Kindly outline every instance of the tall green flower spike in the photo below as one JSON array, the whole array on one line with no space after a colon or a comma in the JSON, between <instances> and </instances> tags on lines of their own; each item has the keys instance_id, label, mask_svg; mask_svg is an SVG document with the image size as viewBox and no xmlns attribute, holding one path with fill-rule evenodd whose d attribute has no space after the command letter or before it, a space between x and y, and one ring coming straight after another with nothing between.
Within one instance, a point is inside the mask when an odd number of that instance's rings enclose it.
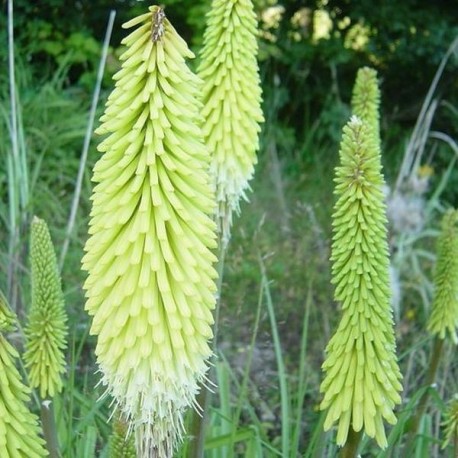
<instances>
[{"instance_id":1,"label":"tall green flower spike","mask_svg":"<svg viewBox=\"0 0 458 458\"><path fill-rule=\"evenodd\" d=\"M380 127L379 118L380 96L376 70L366 67L364 67L358 70L353 90L351 104L352 110L352 114L358 117L367 124L371 132L376 147L380 150Z\"/></svg>"},{"instance_id":2,"label":"tall green flower spike","mask_svg":"<svg viewBox=\"0 0 458 458\"><path fill-rule=\"evenodd\" d=\"M327 356L322 367L326 375L320 389L324 396L320 409L329 409L323 428L328 431L334 423L338 422L337 445L345 445L350 427L356 432L363 430L369 436L375 438L379 446L384 448L387 444L383 423L383 419L393 425L396 421L393 411L394 405L400 403L401 377L396 358L389 283L387 234L384 198L382 190L383 178L381 171L379 152L374 146L369 128L358 118L354 116L344 128L340 151L340 166L336 168L335 193L338 197L333 213L332 275L335 286L335 300L342 304L342 319L326 350Z\"/></svg>"},{"instance_id":3,"label":"tall green flower spike","mask_svg":"<svg viewBox=\"0 0 458 458\"><path fill-rule=\"evenodd\" d=\"M40 432L37 417L28 410L27 405L30 401L30 389L23 384L19 373L14 364L14 359L18 358L18 353L0 333L0 454L2 458L36 458L49 456L44 447L44 440L39 436ZM0 320L4 319L0 315Z\"/></svg>"},{"instance_id":4,"label":"tall green flower spike","mask_svg":"<svg viewBox=\"0 0 458 458\"><path fill-rule=\"evenodd\" d=\"M185 59L194 56L158 6L154 6L146 13L124 24L124 28L139 27L122 41L128 48L121 57L122 68L114 77L116 84L108 99L97 133L110 135L97 147L103 154L94 168L93 206L83 265L88 274L86 282L86 309L93 318L91 333L98 335L96 353L104 384L136 435L137 454L141 457L169 457L183 435L183 412L191 406L198 407L195 398L205 377L212 352L208 343L211 338L216 289L215 255L210 251L216 247L216 226L211 217L215 209L208 171L210 159L200 130L202 105L199 101L202 81L187 68Z\"/></svg>"},{"instance_id":5,"label":"tall green flower spike","mask_svg":"<svg viewBox=\"0 0 458 458\"><path fill-rule=\"evenodd\" d=\"M458 210L449 209L445 214L442 221L442 230L437 243L437 260L435 272L435 291L432 306L432 310L428 324L428 330L431 334L436 335L441 339L445 339L448 336L456 345L458 341L456 330L458 323L458 229L457 225L458 221Z\"/></svg>"},{"instance_id":6,"label":"tall green flower spike","mask_svg":"<svg viewBox=\"0 0 458 458\"><path fill-rule=\"evenodd\" d=\"M31 226L30 254L32 286L32 303L25 332L26 340L24 357L25 365L28 370L30 387L39 387L41 398L52 397L62 389L62 375L65 371L65 358L64 351L67 345L67 318L64 306L64 300L55 252L46 222L34 216Z\"/></svg>"},{"instance_id":7,"label":"tall green flower spike","mask_svg":"<svg viewBox=\"0 0 458 458\"><path fill-rule=\"evenodd\" d=\"M206 142L212 156L210 172L216 191L217 207L216 215L223 244L229 242L233 211L239 212L239 198L246 198L246 192L249 188L248 182L252 178L257 160L256 153L259 147L259 124L264 120L261 108L261 93L259 71L257 61L257 21L251 0L213 0L208 17L198 74L204 81L203 95L205 123L203 129Z\"/></svg>"}]
</instances>

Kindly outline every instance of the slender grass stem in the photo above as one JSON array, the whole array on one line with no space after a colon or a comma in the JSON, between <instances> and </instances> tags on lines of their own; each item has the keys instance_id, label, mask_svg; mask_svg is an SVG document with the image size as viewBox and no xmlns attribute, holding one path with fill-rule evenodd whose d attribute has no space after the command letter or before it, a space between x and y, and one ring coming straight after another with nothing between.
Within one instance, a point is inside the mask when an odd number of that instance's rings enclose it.
<instances>
[{"instance_id":1,"label":"slender grass stem","mask_svg":"<svg viewBox=\"0 0 458 458\"><path fill-rule=\"evenodd\" d=\"M82 185L93 128L94 122L105 66L116 12L113 9L110 13L106 30L101 57L98 69L97 78L92 100L90 112L80 160L78 172L72 204L67 226L65 238L63 242L59 262L59 269L62 271L63 266L74 227L81 194Z\"/></svg>"},{"instance_id":2,"label":"slender grass stem","mask_svg":"<svg viewBox=\"0 0 458 458\"><path fill-rule=\"evenodd\" d=\"M267 306L271 327L274 347L278 371L281 405L281 444L282 456L286 457L290 457L290 442L291 438L290 429L290 403L287 377L278 329L273 302L270 291L268 279L264 262L260 254L258 256L261 273L261 279L264 289Z\"/></svg>"},{"instance_id":3,"label":"slender grass stem","mask_svg":"<svg viewBox=\"0 0 458 458\"><path fill-rule=\"evenodd\" d=\"M17 251L19 243L19 216L20 210L19 206L18 183L19 146L18 137L16 85L15 77L14 41L13 18L13 0L8 0L8 63L10 102L10 125L11 155L8 159L9 215L9 235L7 285L7 295L12 309L16 311L17 299L16 270L17 272Z\"/></svg>"},{"instance_id":4,"label":"slender grass stem","mask_svg":"<svg viewBox=\"0 0 458 458\"><path fill-rule=\"evenodd\" d=\"M212 394L208 387L202 385L196 400L198 405L201 406L202 412L194 411L190 431L193 438L190 444L187 457L191 458L202 458L204 454L205 436L206 425L208 420ZM223 278L225 258L227 250L227 246L219 236L219 254L217 268L218 277L217 280L217 292L215 310L215 316L213 344L214 358L216 354L219 330L219 321L221 301L221 294L223 282ZM210 381L213 377L213 366L210 375Z\"/></svg>"},{"instance_id":5,"label":"slender grass stem","mask_svg":"<svg viewBox=\"0 0 458 458\"><path fill-rule=\"evenodd\" d=\"M340 454L340 458L354 458L358 456L358 448L364 431L355 432L350 425L346 444L344 446L341 450Z\"/></svg>"},{"instance_id":6,"label":"slender grass stem","mask_svg":"<svg viewBox=\"0 0 458 458\"><path fill-rule=\"evenodd\" d=\"M44 400L41 404L41 417L44 437L46 442L46 446L49 453L49 458L60 458L61 456L59 450L56 425L55 421L54 410L53 405L51 400Z\"/></svg>"},{"instance_id":7,"label":"slender grass stem","mask_svg":"<svg viewBox=\"0 0 458 458\"><path fill-rule=\"evenodd\" d=\"M250 376L250 372L253 359L253 353L258 333L264 294L264 292L262 284L259 293L258 301L254 325L253 332L251 338L250 347L245 366L243 376L242 383L238 391L239 395L233 420L233 427L231 433L231 444L234 444L244 402L246 398L248 390L248 385ZM232 447L229 453L229 457L234 456L234 450Z\"/></svg>"}]
</instances>

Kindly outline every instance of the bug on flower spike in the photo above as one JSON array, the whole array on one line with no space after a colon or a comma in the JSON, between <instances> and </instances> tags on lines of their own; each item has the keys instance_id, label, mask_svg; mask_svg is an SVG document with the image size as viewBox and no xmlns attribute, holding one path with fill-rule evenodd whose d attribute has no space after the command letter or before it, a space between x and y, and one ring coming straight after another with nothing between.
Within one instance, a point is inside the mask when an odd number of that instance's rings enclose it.
<instances>
[{"instance_id":1,"label":"bug on flower spike","mask_svg":"<svg viewBox=\"0 0 458 458\"><path fill-rule=\"evenodd\" d=\"M155 42L159 41L162 37L164 33L164 29L163 22L165 18L164 8L159 6L155 14L153 14L152 18L151 35L152 41Z\"/></svg>"}]
</instances>

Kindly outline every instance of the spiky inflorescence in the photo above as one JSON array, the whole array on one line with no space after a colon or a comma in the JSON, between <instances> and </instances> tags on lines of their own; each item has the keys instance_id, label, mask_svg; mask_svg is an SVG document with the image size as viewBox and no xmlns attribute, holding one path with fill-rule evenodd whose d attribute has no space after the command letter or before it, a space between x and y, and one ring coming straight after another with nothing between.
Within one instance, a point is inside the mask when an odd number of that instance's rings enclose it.
<instances>
[{"instance_id":1,"label":"spiky inflorescence","mask_svg":"<svg viewBox=\"0 0 458 458\"><path fill-rule=\"evenodd\" d=\"M37 417L28 410L27 405L30 401L30 389L23 384L19 373L15 366L14 361L19 355L0 332L0 454L2 458L30 458L43 457L49 455L44 447L44 441L39 437L40 432ZM4 319L0 315L0 320Z\"/></svg>"},{"instance_id":2,"label":"spiky inflorescence","mask_svg":"<svg viewBox=\"0 0 458 458\"><path fill-rule=\"evenodd\" d=\"M133 435L128 435L128 427L122 419L116 418L113 425L113 431L110 438L110 442L109 446L110 450L109 454L110 458L136 458L137 454L136 455L135 443Z\"/></svg>"},{"instance_id":3,"label":"spiky inflorescence","mask_svg":"<svg viewBox=\"0 0 458 458\"><path fill-rule=\"evenodd\" d=\"M451 400L448 404L445 414L445 418L443 423L445 439L444 440L442 446L443 449L447 447L452 442L455 446L455 452L457 451L456 447L458 444L458 399L456 398Z\"/></svg>"},{"instance_id":4,"label":"spiky inflorescence","mask_svg":"<svg viewBox=\"0 0 458 458\"><path fill-rule=\"evenodd\" d=\"M428 323L428 331L442 339L449 336L454 343L458 343L456 329L458 325L458 215L458 211L451 209L445 213L442 222L442 230L437 243L437 259L435 271L435 288L432 306L432 311Z\"/></svg>"},{"instance_id":5,"label":"spiky inflorescence","mask_svg":"<svg viewBox=\"0 0 458 458\"><path fill-rule=\"evenodd\" d=\"M209 158L200 129L202 104L198 101L202 82L187 67L185 59L194 56L158 6L126 23L124 27L139 27L122 41L128 48L121 57L122 68L114 77L117 85L110 95L97 133L110 135L97 147L103 154L95 166L93 180L97 184L94 189L89 234L82 266L89 273L85 285L87 300L86 309L93 318L91 333L98 335L96 354L104 383L136 435L136 443L139 456L171 456L183 433L183 413L189 406L196 406L195 397L205 376L212 351L207 341L211 338L216 291L214 263L216 259L211 250L216 247L216 226L212 219L214 200L208 172Z\"/></svg>"},{"instance_id":6,"label":"spiky inflorescence","mask_svg":"<svg viewBox=\"0 0 458 458\"><path fill-rule=\"evenodd\" d=\"M366 67L364 67L358 70L353 90L351 103L352 113L366 123L373 137L376 148L380 149L380 130L379 119L380 93L376 70Z\"/></svg>"},{"instance_id":7,"label":"spiky inflorescence","mask_svg":"<svg viewBox=\"0 0 458 458\"><path fill-rule=\"evenodd\" d=\"M29 382L32 387L39 387L41 398L52 397L62 389L62 374L65 370L65 357L64 353L68 329L66 324L67 318L64 306L64 300L55 252L46 222L34 216L31 226L30 258L31 266L32 292L32 303L25 332L26 340L24 358L25 364L29 374Z\"/></svg>"},{"instance_id":8,"label":"spiky inflorescence","mask_svg":"<svg viewBox=\"0 0 458 458\"><path fill-rule=\"evenodd\" d=\"M259 71L257 61L257 21L251 0L213 0L207 19L207 23L198 74L204 80L203 97L204 105L203 112L205 123L203 129L207 145L212 156L210 171L216 192L217 208L216 216L223 243L227 244L229 239L233 212L238 212L240 199L245 198L257 159L256 152L259 147L259 124L264 121L261 106L261 93Z\"/></svg>"},{"instance_id":9,"label":"spiky inflorescence","mask_svg":"<svg viewBox=\"0 0 458 458\"><path fill-rule=\"evenodd\" d=\"M366 434L375 438L381 448L387 445L383 419L394 425L396 421L393 411L394 405L400 402L401 376L396 360L392 313L390 305L387 234L384 198L382 190L383 181L378 150L374 146L369 129L359 118L353 117L344 128L340 151L340 166L336 168L335 193L338 197L333 213L332 275L335 286L335 299L342 304L342 317L337 330L328 344L323 369L326 375L320 389L325 394L320 409L329 409L324 425L325 430L330 429L334 422L338 422L337 445L344 446L350 428L357 432L363 429Z\"/></svg>"}]
</instances>

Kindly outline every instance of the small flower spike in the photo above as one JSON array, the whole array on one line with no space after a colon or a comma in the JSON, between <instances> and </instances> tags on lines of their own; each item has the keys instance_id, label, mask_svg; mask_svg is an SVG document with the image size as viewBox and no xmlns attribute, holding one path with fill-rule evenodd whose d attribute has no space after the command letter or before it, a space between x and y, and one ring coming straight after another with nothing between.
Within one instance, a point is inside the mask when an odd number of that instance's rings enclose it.
<instances>
[{"instance_id":1,"label":"small flower spike","mask_svg":"<svg viewBox=\"0 0 458 458\"><path fill-rule=\"evenodd\" d=\"M133 435L128 436L128 429L126 424L120 418L116 418L113 423L113 431L110 438L110 445L109 443L110 450L109 454L110 458L136 458L137 454L136 455L135 443Z\"/></svg>"},{"instance_id":2,"label":"small flower spike","mask_svg":"<svg viewBox=\"0 0 458 458\"><path fill-rule=\"evenodd\" d=\"M171 457L183 434L183 414L191 406L198 408L196 398L200 385L205 379L212 350L208 344L211 339L216 290L214 265L216 258L212 251L216 246L216 226L212 219L214 200L208 171L210 159L201 132L201 80L187 68L185 60L194 56L166 17L162 8L153 5L148 12L124 24L125 28L138 27L123 40L128 49L121 55L122 67L114 77L115 87L108 99L97 133L108 136L97 147L103 154L94 167L93 180L95 184L88 240L82 268L89 274L84 286L86 293L86 309L93 318L91 333L98 336L96 352L103 383L113 397L130 431L135 431L138 457Z\"/></svg>"},{"instance_id":3,"label":"small flower spike","mask_svg":"<svg viewBox=\"0 0 458 458\"><path fill-rule=\"evenodd\" d=\"M327 346L323 369L325 376L320 389L324 396L320 408L328 410L323 429L328 430L337 422L337 445L345 446L350 428L357 432L363 430L369 437L374 437L380 447L385 448L387 444L383 420L391 424L397 423L393 412L394 406L400 402L401 376L396 359L392 312L390 305L389 265L385 209L379 152L374 146L369 127L354 115L344 128L340 151L340 166L336 167L335 192L338 199L335 205L333 217L332 278L335 285L335 298L342 306L342 317L337 330Z\"/></svg>"},{"instance_id":4,"label":"small flower spike","mask_svg":"<svg viewBox=\"0 0 458 458\"><path fill-rule=\"evenodd\" d=\"M64 351L67 345L67 318L64 306L64 298L54 249L46 222L34 216L31 226L31 235L30 252L32 287L32 303L25 332L26 340L24 359L29 375L29 380L31 387L38 387L42 399L51 398L62 389L62 375L65 371L65 356Z\"/></svg>"},{"instance_id":5,"label":"small flower spike","mask_svg":"<svg viewBox=\"0 0 458 458\"><path fill-rule=\"evenodd\" d=\"M216 217L223 245L227 245L230 235L233 211L239 212L240 199L245 198L257 159L256 153L259 148L260 123L264 121L261 106L261 92L259 70L257 60L257 20L251 0L213 0L207 19L207 23L198 74L204 81L203 94L205 123L203 129L206 142L212 156L210 171L212 180L216 190L217 210Z\"/></svg>"},{"instance_id":6,"label":"small flower spike","mask_svg":"<svg viewBox=\"0 0 458 458\"><path fill-rule=\"evenodd\" d=\"M458 210L449 209L445 214L442 220L442 230L437 242L437 259L434 278L435 288L432 306L432 310L428 324L428 330L431 334L436 335L441 339L450 338L456 345L458 341L456 330L458 323L458 217Z\"/></svg>"}]
</instances>

